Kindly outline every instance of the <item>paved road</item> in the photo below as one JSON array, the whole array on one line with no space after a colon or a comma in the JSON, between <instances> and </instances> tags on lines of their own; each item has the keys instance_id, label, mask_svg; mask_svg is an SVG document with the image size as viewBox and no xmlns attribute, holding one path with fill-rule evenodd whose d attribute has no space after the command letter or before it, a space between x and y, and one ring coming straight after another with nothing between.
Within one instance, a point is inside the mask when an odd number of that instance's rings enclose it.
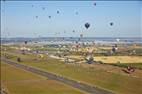
<instances>
[{"instance_id":1,"label":"paved road","mask_svg":"<svg viewBox=\"0 0 142 94\"><path fill-rule=\"evenodd\" d=\"M63 77L59 75L54 74L49 72L38 69L34 67L29 66L17 63L14 62L6 59L2 59L2 61L4 61L6 63L22 69L29 71L42 76L47 77L50 79L52 79L63 83L73 87L81 90L86 92L90 94L113 94L113 93L96 87L93 87L93 86L83 83L70 79Z\"/></svg>"}]
</instances>

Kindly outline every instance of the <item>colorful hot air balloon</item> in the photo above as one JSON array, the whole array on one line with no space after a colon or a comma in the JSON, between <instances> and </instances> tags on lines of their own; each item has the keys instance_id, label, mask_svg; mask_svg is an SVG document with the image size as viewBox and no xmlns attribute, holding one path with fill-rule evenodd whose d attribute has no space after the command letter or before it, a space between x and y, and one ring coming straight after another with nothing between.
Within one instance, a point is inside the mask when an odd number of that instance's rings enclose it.
<instances>
[{"instance_id":1,"label":"colorful hot air balloon","mask_svg":"<svg viewBox=\"0 0 142 94\"><path fill-rule=\"evenodd\" d=\"M87 30L90 26L90 24L89 23L85 23L85 25L84 25Z\"/></svg>"}]
</instances>

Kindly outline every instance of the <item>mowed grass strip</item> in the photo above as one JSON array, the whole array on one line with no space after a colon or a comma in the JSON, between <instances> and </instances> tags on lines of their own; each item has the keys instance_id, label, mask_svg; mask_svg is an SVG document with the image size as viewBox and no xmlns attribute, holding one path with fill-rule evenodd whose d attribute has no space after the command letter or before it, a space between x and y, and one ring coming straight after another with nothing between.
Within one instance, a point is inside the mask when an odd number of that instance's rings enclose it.
<instances>
[{"instance_id":1,"label":"mowed grass strip","mask_svg":"<svg viewBox=\"0 0 142 94\"><path fill-rule=\"evenodd\" d=\"M20 63L24 64L40 68L41 69L42 69L62 75L69 78L84 82L85 83L86 83L100 87L105 89L110 90L116 93L117 94L140 94L142 93L142 89L139 87L142 87L142 79L129 76L107 72L102 70L98 70L90 67L91 68L84 68L78 65L72 65L66 64L58 60L50 58L51 57L46 57L46 62L41 60L38 62L33 61L28 59L29 61L24 62L24 60ZM27 55L27 58L31 58L31 57Z\"/></svg>"},{"instance_id":2,"label":"mowed grass strip","mask_svg":"<svg viewBox=\"0 0 142 94\"><path fill-rule=\"evenodd\" d=\"M50 80L48 79L37 75L20 69L13 67L13 66L2 63L1 64L1 81L5 88L6 87L8 90L9 94L86 94L84 93L83 92L71 87L64 84L58 82L54 80Z\"/></svg>"}]
</instances>

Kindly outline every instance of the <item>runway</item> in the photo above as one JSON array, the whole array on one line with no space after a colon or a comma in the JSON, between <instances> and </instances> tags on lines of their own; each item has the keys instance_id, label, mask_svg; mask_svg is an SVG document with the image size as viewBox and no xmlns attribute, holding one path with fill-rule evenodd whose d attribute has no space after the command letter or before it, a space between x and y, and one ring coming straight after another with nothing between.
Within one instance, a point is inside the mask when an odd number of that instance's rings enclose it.
<instances>
[{"instance_id":1,"label":"runway","mask_svg":"<svg viewBox=\"0 0 142 94\"><path fill-rule=\"evenodd\" d=\"M48 77L50 79L55 80L68 85L72 87L76 88L82 91L84 91L90 94L113 94L113 93L99 88L89 85L85 83L80 82L78 81L63 77L64 76L59 75L46 71L33 67L17 63L6 59L3 59L1 60L8 64L19 68L24 70L29 71L36 74L46 77Z\"/></svg>"}]
</instances>

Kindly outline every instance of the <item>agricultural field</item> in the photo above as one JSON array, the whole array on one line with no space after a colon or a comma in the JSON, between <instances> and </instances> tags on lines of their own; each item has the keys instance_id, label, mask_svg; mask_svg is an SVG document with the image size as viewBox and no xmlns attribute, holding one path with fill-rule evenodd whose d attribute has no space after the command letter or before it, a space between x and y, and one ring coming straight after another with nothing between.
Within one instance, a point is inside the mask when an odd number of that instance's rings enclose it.
<instances>
[{"instance_id":1,"label":"agricultural field","mask_svg":"<svg viewBox=\"0 0 142 94\"><path fill-rule=\"evenodd\" d=\"M6 92L8 93L6 94L59 94L59 91L62 94L87 94L83 92L71 87L61 83L57 82L57 81L42 77L32 73L16 68L10 65L6 64L3 61L1 64L1 77L2 87L5 91Z\"/></svg>"},{"instance_id":2,"label":"agricultural field","mask_svg":"<svg viewBox=\"0 0 142 94\"><path fill-rule=\"evenodd\" d=\"M122 58L122 60L125 60L123 56L110 56L109 60L110 60L113 58L117 60L112 60L113 61L117 62L116 63L102 64L87 64L83 63L81 64L75 63L71 63L67 64L62 61L59 59L51 58L50 55L47 55L43 54L44 57L42 58L38 57L38 55L36 54L32 54L28 53L24 55L18 52L18 50L13 51L7 50L8 51L3 51L2 54L4 56L6 54L10 56L9 60L15 61L15 62L42 69L43 70L51 72L56 74L61 75L67 78L72 79L94 86L110 91L111 91L117 94L141 94L142 91L140 87L142 87L142 70L140 69L136 69L136 71L134 73L130 74L125 73L121 70L124 68L129 64L133 65L137 68L141 68L141 60L140 63L136 63L138 62L132 64L131 60L130 61L131 63L128 62L122 63L117 63L118 59L120 62L120 58ZM17 62L17 57L19 57L21 58L21 62ZM135 60L136 62L138 57L140 59L140 56L133 56L137 59ZM109 57L100 57L105 60ZM132 58L132 56L128 57L129 56L125 56L125 57L130 58ZM123 64L124 67L120 67L123 66L119 64ZM70 57L73 59L74 56ZM118 64L118 65L114 65L114 64ZM130 59L126 60L126 62L127 61ZM81 57L80 55L80 57L79 60ZM97 58L96 56L95 58Z\"/></svg>"},{"instance_id":3,"label":"agricultural field","mask_svg":"<svg viewBox=\"0 0 142 94\"><path fill-rule=\"evenodd\" d=\"M104 63L142 63L142 58L141 60L142 56L94 56L94 60L98 61L102 61ZM79 59L77 60L82 59L84 58L82 56L78 56L74 55L75 56L71 55L73 56L67 56L70 58L75 59Z\"/></svg>"}]
</instances>

